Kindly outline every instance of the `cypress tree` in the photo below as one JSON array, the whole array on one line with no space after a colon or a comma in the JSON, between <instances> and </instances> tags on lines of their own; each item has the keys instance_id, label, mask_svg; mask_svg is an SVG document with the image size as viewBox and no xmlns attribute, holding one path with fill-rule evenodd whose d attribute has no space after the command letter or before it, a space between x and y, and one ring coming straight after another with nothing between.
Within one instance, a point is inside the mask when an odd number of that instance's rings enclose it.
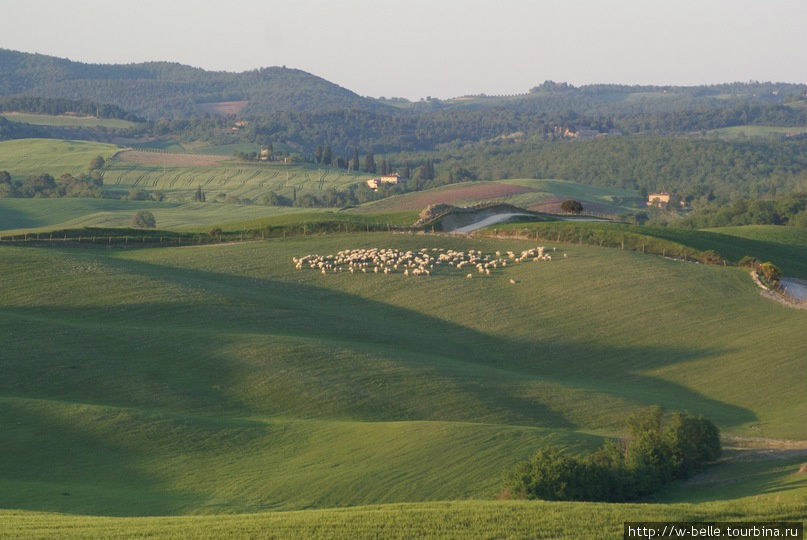
<instances>
[{"instance_id":1,"label":"cypress tree","mask_svg":"<svg viewBox=\"0 0 807 540\"><path fill-rule=\"evenodd\" d=\"M358 171L359 169L359 155L357 147L354 147L353 156L350 165L350 169L354 171Z\"/></svg>"},{"instance_id":2,"label":"cypress tree","mask_svg":"<svg viewBox=\"0 0 807 540\"><path fill-rule=\"evenodd\" d=\"M322 156L322 163L326 165L331 165L332 161L332 154L330 146L326 144L323 151Z\"/></svg>"}]
</instances>

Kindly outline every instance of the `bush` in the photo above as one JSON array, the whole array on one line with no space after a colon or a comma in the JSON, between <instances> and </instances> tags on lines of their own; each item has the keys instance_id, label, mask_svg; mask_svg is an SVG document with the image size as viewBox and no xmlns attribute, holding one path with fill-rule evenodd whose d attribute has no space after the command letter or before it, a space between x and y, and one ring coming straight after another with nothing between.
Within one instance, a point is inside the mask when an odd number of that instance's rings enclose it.
<instances>
[{"instance_id":1,"label":"bush","mask_svg":"<svg viewBox=\"0 0 807 540\"><path fill-rule=\"evenodd\" d=\"M131 223L132 227L139 228L156 228L156 220L153 214L149 211L141 210L136 213L133 217Z\"/></svg>"},{"instance_id":2,"label":"bush","mask_svg":"<svg viewBox=\"0 0 807 540\"><path fill-rule=\"evenodd\" d=\"M573 200L566 200L561 203L561 210L567 213L580 214L583 210L583 205L579 201Z\"/></svg>"},{"instance_id":3,"label":"bush","mask_svg":"<svg viewBox=\"0 0 807 540\"><path fill-rule=\"evenodd\" d=\"M759 265L759 261L756 257L748 256L743 256L738 263L738 266L746 268L757 269Z\"/></svg>"},{"instance_id":4,"label":"bush","mask_svg":"<svg viewBox=\"0 0 807 540\"><path fill-rule=\"evenodd\" d=\"M520 464L506 479L503 492L517 498L555 500L600 501L618 502L636 499L648 495L670 481L690 476L704 465L717 459L721 453L719 430L714 424L702 417L680 412L673 414L666 422L660 408L654 407L628 419L630 437L627 442L607 441L599 451L581 458L567 455L555 447L540 448L528 461Z\"/></svg>"},{"instance_id":5,"label":"bush","mask_svg":"<svg viewBox=\"0 0 807 540\"><path fill-rule=\"evenodd\" d=\"M758 271L767 282L775 286L778 285L779 281L781 277L781 272L779 268L771 262L765 262L760 264L759 263Z\"/></svg>"},{"instance_id":6,"label":"bush","mask_svg":"<svg viewBox=\"0 0 807 540\"><path fill-rule=\"evenodd\" d=\"M89 170L93 171L94 170L98 170L103 168L105 164L105 161L103 157L99 155L92 159L89 165Z\"/></svg>"},{"instance_id":7,"label":"bush","mask_svg":"<svg viewBox=\"0 0 807 540\"><path fill-rule=\"evenodd\" d=\"M149 199L148 193L143 190L133 189L128 192L127 199L129 200L140 201L144 201Z\"/></svg>"}]
</instances>

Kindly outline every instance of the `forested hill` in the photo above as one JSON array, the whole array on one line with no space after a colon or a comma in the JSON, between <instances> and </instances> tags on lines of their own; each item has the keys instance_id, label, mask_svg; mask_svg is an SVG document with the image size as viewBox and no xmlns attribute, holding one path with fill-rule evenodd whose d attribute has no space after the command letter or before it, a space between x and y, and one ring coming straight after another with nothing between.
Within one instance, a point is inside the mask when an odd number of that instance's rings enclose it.
<instances>
[{"instance_id":1,"label":"forested hill","mask_svg":"<svg viewBox=\"0 0 807 540\"><path fill-rule=\"evenodd\" d=\"M239 102L221 110L250 115L259 115L282 111L349 109L376 111L390 108L374 100L359 96L353 92L304 71L282 67L272 67L240 73L213 72L176 63L160 62L121 65L109 64L87 64L50 56L0 49L0 96L19 95L89 101L115 105L150 119L188 117L215 111L217 102Z\"/></svg>"}]
</instances>

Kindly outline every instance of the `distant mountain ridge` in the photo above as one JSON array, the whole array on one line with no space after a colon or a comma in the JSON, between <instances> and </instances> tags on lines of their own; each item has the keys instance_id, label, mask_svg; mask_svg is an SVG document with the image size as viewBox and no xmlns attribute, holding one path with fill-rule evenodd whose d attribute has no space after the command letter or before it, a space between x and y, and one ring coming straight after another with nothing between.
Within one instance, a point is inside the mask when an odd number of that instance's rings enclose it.
<instances>
[{"instance_id":1,"label":"distant mountain ridge","mask_svg":"<svg viewBox=\"0 0 807 540\"><path fill-rule=\"evenodd\" d=\"M377 111L391 108L373 99L362 97L349 90L301 70L282 67L271 67L239 73L209 71L171 62L151 62L135 64L88 64L51 56L0 49L0 96L19 95L92 101L111 104L152 119L196 116L204 113L201 103L240 101L248 101L242 112L251 116L286 111L346 109Z\"/></svg>"}]
</instances>

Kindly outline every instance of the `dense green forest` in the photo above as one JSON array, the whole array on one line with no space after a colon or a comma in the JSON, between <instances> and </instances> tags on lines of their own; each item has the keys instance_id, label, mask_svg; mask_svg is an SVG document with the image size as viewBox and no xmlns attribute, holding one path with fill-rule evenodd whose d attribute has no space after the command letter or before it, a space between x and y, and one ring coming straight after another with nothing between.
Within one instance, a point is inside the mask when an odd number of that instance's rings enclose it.
<instances>
[{"instance_id":1,"label":"dense green forest","mask_svg":"<svg viewBox=\"0 0 807 540\"><path fill-rule=\"evenodd\" d=\"M184 117L202 114L199 104L211 102L249 100L245 113L263 114L279 110L307 110L313 108L341 108L374 110L388 107L374 100L363 98L348 90L315 76L299 70L282 67L271 67L242 73L212 72L175 63L160 62L120 65L87 64L49 56L0 49L0 95L14 95L81 100L112 104L150 119Z\"/></svg>"},{"instance_id":2,"label":"dense green forest","mask_svg":"<svg viewBox=\"0 0 807 540\"><path fill-rule=\"evenodd\" d=\"M637 136L633 137L610 137L585 141L547 141L537 138L521 143L510 142L488 143L445 148L435 153L402 153L386 157L394 163L424 163L430 158L436 161L436 184L448 183L461 177L484 179L525 178L553 178L573 180L594 185L613 186L649 192L658 191L676 191L689 202L698 204L716 198L724 201L735 198L807 191L807 140L729 142L709 139Z\"/></svg>"}]
</instances>

